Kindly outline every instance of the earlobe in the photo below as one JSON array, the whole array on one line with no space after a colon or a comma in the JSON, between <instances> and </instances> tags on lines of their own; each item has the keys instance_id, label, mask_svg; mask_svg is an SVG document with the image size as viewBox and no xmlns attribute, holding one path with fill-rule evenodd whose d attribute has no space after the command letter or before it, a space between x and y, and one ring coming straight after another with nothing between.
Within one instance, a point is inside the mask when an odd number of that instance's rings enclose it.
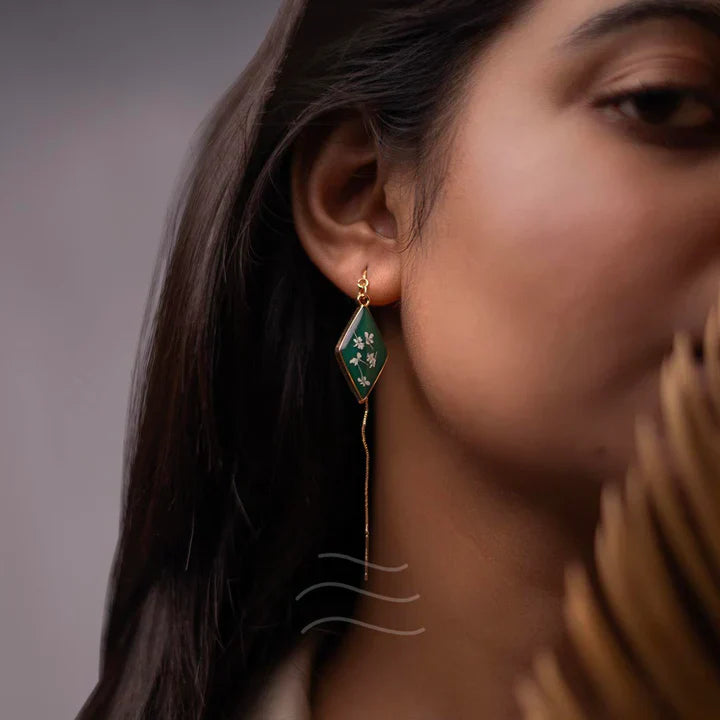
<instances>
[{"instance_id":1,"label":"earlobe","mask_svg":"<svg viewBox=\"0 0 720 720\"><path fill-rule=\"evenodd\" d=\"M374 139L368 132L360 115L343 120L321 135L313 129L299 138L292 149L290 176L293 219L299 240L312 261L328 279L349 296L356 297L358 278L366 267L373 287L373 304L387 304L400 299L401 258L396 217L387 206L384 187L387 178L380 171L381 164Z\"/></svg>"}]
</instances>

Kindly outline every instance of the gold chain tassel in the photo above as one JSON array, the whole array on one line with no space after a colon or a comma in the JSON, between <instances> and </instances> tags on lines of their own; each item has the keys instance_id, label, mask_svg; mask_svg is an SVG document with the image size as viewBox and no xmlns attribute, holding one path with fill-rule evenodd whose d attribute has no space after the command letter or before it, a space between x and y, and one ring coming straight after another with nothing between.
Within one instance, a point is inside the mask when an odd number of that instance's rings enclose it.
<instances>
[{"instance_id":1,"label":"gold chain tassel","mask_svg":"<svg viewBox=\"0 0 720 720\"><path fill-rule=\"evenodd\" d=\"M365 450L365 457L366 461L365 472L364 499L365 515L365 531L364 580L367 581L368 577L369 541L369 507L368 502L369 480L370 459L368 446L365 433L369 407L369 397L364 400L365 409L363 416L361 431L363 445Z\"/></svg>"}]
</instances>

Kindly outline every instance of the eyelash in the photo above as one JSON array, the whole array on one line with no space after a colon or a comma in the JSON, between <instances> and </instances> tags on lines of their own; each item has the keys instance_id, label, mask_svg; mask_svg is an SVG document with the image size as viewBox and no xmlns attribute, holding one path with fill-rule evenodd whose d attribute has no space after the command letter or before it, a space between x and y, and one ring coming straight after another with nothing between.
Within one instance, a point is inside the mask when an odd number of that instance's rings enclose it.
<instances>
[{"instance_id":1,"label":"eyelash","mask_svg":"<svg viewBox=\"0 0 720 720\"><path fill-rule=\"evenodd\" d=\"M657 125L628 117L618 110L622 122L631 132L651 141L655 141L670 147L689 147L705 143L713 139L720 143L720 101L713 91L703 87L668 82L655 84L639 82L634 88L602 96L594 101L593 105L598 108L619 105L628 100L635 100L655 94L673 95L677 97L694 99L704 104L715 113L715 121L702 126L680 128L674 127L663 129L661 124Z\"/></svg>"}]
</instances>

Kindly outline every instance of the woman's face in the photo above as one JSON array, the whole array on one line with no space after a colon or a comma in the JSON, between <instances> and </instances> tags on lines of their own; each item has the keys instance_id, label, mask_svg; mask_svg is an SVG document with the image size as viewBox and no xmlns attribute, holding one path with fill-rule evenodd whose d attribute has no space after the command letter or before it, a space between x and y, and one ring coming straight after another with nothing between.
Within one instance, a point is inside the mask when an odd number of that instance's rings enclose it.
<instances>
[{"instance_id":1,"label":"woman's face","mask_svg":"<svg viewBox=\"0 0 720 720\"><path fill-rule=\"evenodd\" d=\"M403 269L403 327L409 357L424 393L443 424L482 456L523 468L602 479L623 473L632 455L634 414L657 413L660 363L670 349L674 330L684 329L701 339L706 314L718 291L720 274L720 36L680 16L622 24L622 29L572 46L561 46L568 33L592 16L621 4L610 0L545 0L497 40L473 67L457 122L447 182L422 240L412 247ZM711 93L706 101L684 91L645 99L636 96L597 107L599 97L637 91L639 83L681 85Z\"/></svg>"}]
</instances>

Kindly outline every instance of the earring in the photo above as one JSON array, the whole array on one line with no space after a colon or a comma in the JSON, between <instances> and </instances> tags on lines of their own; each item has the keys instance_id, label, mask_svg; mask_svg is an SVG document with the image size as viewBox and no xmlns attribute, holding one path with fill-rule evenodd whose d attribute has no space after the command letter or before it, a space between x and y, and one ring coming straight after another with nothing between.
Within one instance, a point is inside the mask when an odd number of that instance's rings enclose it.
<instances>
[{"instance_id":1,"label":"earring","mask_svg":"<svg viewBox=\"0 0 720 720\"><path fill-rule=\"evenodd\" d=\"M335 348L335 354L341 369L356 399L365 406L361 429L362 442L365 450L366 467L365 472L365 554L364 581L368 579L369 535L369 514L368 495L370 458L365 432L369 407L369 395L384 368L387 358L387 350L381 335L369 309L367 266L357 284L358 288L357 301L359 306L355 311L343 332Z\"/></svg>"}]
</instances>

